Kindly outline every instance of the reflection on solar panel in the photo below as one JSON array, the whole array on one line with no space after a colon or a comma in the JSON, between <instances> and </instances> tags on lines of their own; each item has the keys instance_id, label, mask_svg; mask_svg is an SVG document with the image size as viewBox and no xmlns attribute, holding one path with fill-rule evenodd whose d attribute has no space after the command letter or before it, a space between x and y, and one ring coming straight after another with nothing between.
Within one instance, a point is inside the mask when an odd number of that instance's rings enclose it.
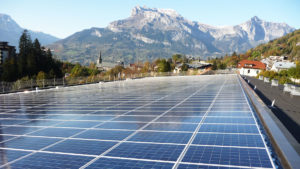
<instances>
[{"instance_id":1,"label":"reflection on solar panel","mask_svg":"<svg viewBox=\"0 0 300 169\"><path fill-rule=\"evenodd\" d=\"M0 96L0 120L1 124L0 143L1 167L14 168L125 168L171 168L190 169L203 168L207 169L240 168L275 168L269 152L247 99L236 75L216 75L210 76L174 77L152 78L119 82L71 87L37 92L5 95Z\"/></svg>"}]
</instances>

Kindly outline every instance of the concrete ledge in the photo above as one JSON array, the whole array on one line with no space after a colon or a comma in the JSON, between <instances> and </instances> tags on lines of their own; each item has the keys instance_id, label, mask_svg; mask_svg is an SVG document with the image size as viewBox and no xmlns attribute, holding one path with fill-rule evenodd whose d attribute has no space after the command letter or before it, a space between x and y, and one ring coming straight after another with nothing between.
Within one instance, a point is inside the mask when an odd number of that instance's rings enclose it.
<instances>
[{"instance_id":1,"label":"concrete ledge","mask_svg":"<svg viewBox=\"0 0 300 169\"><path fill-rule=\"evenodd\" d=\"M264 103L249 86L239 75L239 79L244 89L256 111L265 130L276 153L277 154L281 164L284 168L294 169L295 168L299 168L300 164L300 157L281 130L272 117L274 117L272 113L269 109Z\"/></svg>"}]
</instances>

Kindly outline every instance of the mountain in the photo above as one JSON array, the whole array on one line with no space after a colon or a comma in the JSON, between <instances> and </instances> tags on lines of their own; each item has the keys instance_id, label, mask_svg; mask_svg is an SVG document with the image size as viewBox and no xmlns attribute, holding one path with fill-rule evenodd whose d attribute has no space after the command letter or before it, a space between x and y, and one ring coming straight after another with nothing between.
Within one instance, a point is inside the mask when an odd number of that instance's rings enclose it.
<instances>
[{"instance_id":1,"label":"mountain","mask_svg":"<svg viewBox=\"0 0 300 169\"><path fill-rule=\"evenodd\" d=\"M265 57L274 56L288 56L288 59L292 61L300 61L300 31L299 29L297 30L292 32L282 37L269 41L268 43L259 45L256 47L247 51L246 56L248 52L249 56L253 56L252 59L262 59L261 56ZM258 53L258 55L253 55L253 53Z\"/></svg>"},{"instance_id":2,"label":"mountain","mask_svg":"<svg viewBox=\"0 0 300 169\"><path fill-rule=\"evenodd\" d=\"M183 17L174 10L170 9L161 9L142 7L138 6L132 9L131 16L125 19L112 22L105 28L92 28L81 31L74 34L49 46L54 52L58 56L65 60L87 64L92 61L96 61L97 55L101 49L104 61L109 62L114 62L118 60L122 60L126 63L137 61L151 60L161 57L169 57L175 53L179 53L189 55L195 57L200 57L203 59L209 56L221 56L234 51L239 52L244 52L253 47L259 44L267 42L272 39L280 37L294 30L296 30L284 23L274 23L264 21L255 16L248 21L239 25L222 27L217 27L208 25L198 22L188 20Z\"/></svg>"},{"instance_id":3,"label":"mountain","mask_svg":"<svg viewBox=\"0 0 300 169\"><path fill-rule=\"evenodd\" d=\"M0 14L0 41L8 41L10 45L16 46L17 48L19 41L19 39L24 29L25 28L20 27L9 15L4 14ZM59 39L51 35L40 32L29 30L28 31L30 34L33 41L35 38L39 38L38 39L42 45L47 45L59 40Z\"/></svg>"}]
</instances>

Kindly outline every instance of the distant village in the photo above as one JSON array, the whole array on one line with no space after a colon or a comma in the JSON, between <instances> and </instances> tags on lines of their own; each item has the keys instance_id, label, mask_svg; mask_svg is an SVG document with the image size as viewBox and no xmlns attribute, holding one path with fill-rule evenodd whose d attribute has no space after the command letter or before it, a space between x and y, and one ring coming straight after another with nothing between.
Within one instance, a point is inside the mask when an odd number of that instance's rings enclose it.
<instances>
[{"instance_id":1,"label":"distant village","mask_svg":"<svg viewBox=\"0 0 300 169\"><path fill-rule=\"evenodd\" d=\"M287 56L270 56L266 58L265 58L260 61L242 60L244 61L239 62L238 67L239 71L241 75L252 76L256 76L263 70L267 70L272 71L279 72L282 70L286 70L296 66L297 65L293 62L291 62L289 61Z\"/></svg>"},{"instance_id":2,"label":"distant village","mask_svg":"<svg viewBox=\"0 0 300 169\"><path fill-rule=\"evenodd\" d=\"M239 62L236 68L232 68L232 70L236 70L239 74L247 76L258 76L261 72L266 70L271 71L279 72L282 70L287 70L293 67L296 67L296 63L289 61L287 56L269 56L259 61L247 60L243 60ZM174 74L183 72L188 72L196 74L201 74L205 72L210 70L215 69L213 63L205 61L190 56L185 58L186 61L184 62L181 60L176 61L172 60L173 67L169 70ZM117 66L125 67L139 72L143 69L143 63L131 63L127 65L122 61L118 61L113 65L108 65L103 62L103 56L100 50L98 58L96 62L96 66L99 72L104 72L108 71L114 67ZM16 55L16 50L14 46L10 46L7 42L0 42L0 72L2 72L2 67L4 60L12 56ZM159 66L157 63L150 71L158 72ZM65 75L69 77L69 74Z\"/></svg>"}]
</instances>

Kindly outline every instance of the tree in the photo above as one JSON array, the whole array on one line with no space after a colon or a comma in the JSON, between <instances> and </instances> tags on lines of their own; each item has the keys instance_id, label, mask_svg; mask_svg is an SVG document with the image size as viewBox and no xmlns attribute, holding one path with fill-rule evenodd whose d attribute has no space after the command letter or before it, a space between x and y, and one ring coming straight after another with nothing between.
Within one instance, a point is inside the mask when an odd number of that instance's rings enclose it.
<instances>
[{"instance_id":1,"label":"tree","mask_svg":"<svg viewBox=\"0 0 300 169\"><path fill-rule=\"evenodd\" d=\"M158 72L169 72L171 69L170 63L168 62L164 59L162 59L158 65Z\"/></svg>"},{"instance_id":2,"label":"tree","mask_svg":"<svg viewBox=\"0 0 300 169\"><path fill-rule=\"evenodd\" d=\"M293 78L300 79L300 65L298 64L297 63L296 67L293 67L287 70L288 75Z\"/></svg>"},{"instance_id":3,"label":"tree","mask_svg":"<svg viewBox=\"0 0 300 169\"><path fill-rule=\"evenodd\" d=\"M146 61L143 66L142 71L141 69L142 73L146 73L150 71L148 70L151 70L151 66L150 62Z\"/></svg>"},{"instance_id":4,"label":"tree","mask_svg":"<svg viewBox=\"0 0 300 169\"><path fill-rule=\"evenodd\" d=\"M218 69L226 69L227 67L227 65L225 63L221 62L218 64Z\"/></svg>"},{"instance_id":5,"label":"tree","mask_svg":"<svg viewBox=\"0 0 300 169\"><path fill-rule=\"evenodd\" d=\"M18 74L18 70L16 58L14 57L10 58L9 58L4 61L3 66L2 80L5 81L11 82L16 81L18 77L16 75Z\"/></svg>"},{"instance_id":6,"label":"tree","mask_svg":"<svg viewBox=\"0 0 300 169\"><path fill-rule=\"evenodd\" d=\"M178 54L174 54L173 56L172 54L172 60L174 64L175 64L181 60L182 56L183 55Z\"/></svg>"},{"instance_id":7,"label":"tree","mask_svg":"<svg viewBox=\"0 0 300 169\"><path fill-rule=\"evenodd\" d=\"M24 31L21 36L19 42L19 47L18 64L18 71L19 71L18 75L19 78L25 76L23 75L27 75L27 56L32 48L32 43L31 38L27 30L24 30Z\"/></svg>"},{"instance_id":8,"label":"tree","mask_svg":"<svg viewBox=\"0 0 300 169\"><path fill-rule=\"evenodd\" d=\"M39 80L47 79L45 78L47 77L45 72L41 71L37 74L37 75L36 79Z\"/></svg>"},{"instance_id":9,"label":"tree","mask_svg":"<svg viewBox=\"0 0 300 169\"><path fill-rule=\"evenodd\" d=\"M212 66L212 70L217 70L218 66L217 68L217 62L218 61L214 60Z\"/></svg>"},{"instance_id":10,"label":"tree","mask_svg":"<svg viewBox=\"0 0 300 169\"><path fill-rule=\"evenodd\" d=\"M189 68L187 64L185 63L183 63L181 69L183 71L188 71L188 67Z\"/></svg>"},{"instance_id":11,"label":"tree","mask_svg":"<svg viewBox=\"0 0 300 169\"><path fill-rule=\"evenodd\" d=\"M72 77L87 76L89 75L88 69L84 67L82 67L78 62L73 68L71 71L71 75Z\"/></svg>"}]
</instances>

